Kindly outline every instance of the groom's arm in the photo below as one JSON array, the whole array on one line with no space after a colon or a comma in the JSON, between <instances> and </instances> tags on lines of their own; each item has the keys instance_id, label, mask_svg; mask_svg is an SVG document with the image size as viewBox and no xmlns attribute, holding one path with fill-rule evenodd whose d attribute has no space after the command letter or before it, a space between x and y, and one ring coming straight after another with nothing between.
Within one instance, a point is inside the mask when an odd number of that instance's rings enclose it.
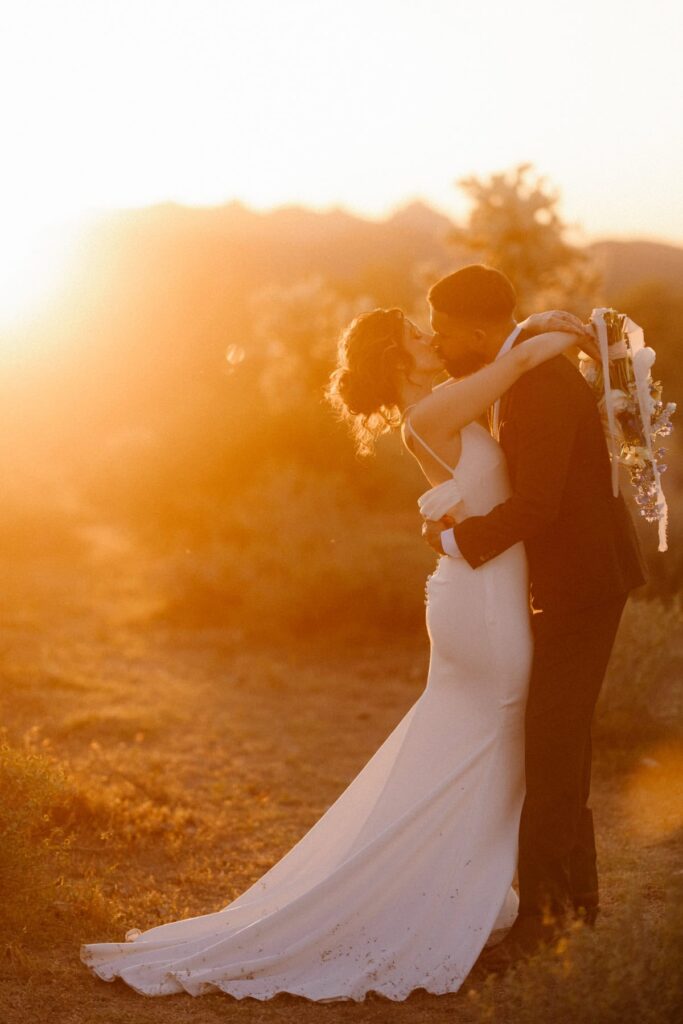
<instances>
[{"instance_id":1,"label":"groom's arm","mask_svg":"<svg viewBox=\"0 0 683 1024\"><path fill-rule=\"evenodd\" d=\"M581 403L565 367L554 360L529 373L516 384L509 398L509 415L514 421L514 479L512 496L486 515L469 518L454 527L454 537L460 553L473 568L477 568L516 543L532 537L557 518L566 484L573 446L579 421Z\"/></svg>"}]
</instances>

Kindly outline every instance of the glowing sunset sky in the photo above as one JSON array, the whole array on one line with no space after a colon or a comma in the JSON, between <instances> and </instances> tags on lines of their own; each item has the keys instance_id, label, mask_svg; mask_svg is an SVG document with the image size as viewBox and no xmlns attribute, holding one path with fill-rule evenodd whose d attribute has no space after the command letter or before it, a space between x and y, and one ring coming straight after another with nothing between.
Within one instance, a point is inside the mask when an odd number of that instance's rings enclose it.
<instances>
[{"instance_id":1,"label":"glowing sunset sky","mask_svg":"<svg viewBox=\"0 0 683 1024\"><path fill-rule=\"evenodd\" d=\"M377 217L410 198L420 197L458 217L466 208L453 183L464 174L487 174L529 159L561 190L564 217L581 224L589 236L641 236L683 242L681 121L683 89L680 0L577 0L556 5L546 0L268 0L59 0L22 0L3 16L0 37L0 84L2 91L3 188L0 203L6 247L28 229L98 208L138 206L167 200L210 205L236 198L259 208L294 202L320 207L339 205Z\"/></svg>"}]
</instances>

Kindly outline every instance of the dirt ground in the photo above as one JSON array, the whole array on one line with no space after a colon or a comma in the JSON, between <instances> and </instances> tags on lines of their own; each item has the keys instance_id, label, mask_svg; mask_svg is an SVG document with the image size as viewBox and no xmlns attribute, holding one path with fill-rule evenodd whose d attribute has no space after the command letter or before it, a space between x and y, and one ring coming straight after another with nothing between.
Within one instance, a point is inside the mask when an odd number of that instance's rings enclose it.
<instances>
[{"instance_id":1,"label":"dirt ground","mask_svg":"<svg viewBox=\"0 0 683 1024\"><path fill-rule=\"evenodd\" d=\"M264 635L261 645L234 629L171 629L155 614L161 605L155 572L128 539L105 527L87 527L88 557L70 566L58 557L13 562L2 594L1 661L3 672L3 732L11 744L46 754L65 767L86 800L103 805L113 826L78 829L68 854L68 891L47 891L44 923L26 957L8 949L0 964L0 1021L4 1024L139 1024L225 1021L274 1022L466 1022L474 1020L467 984L457 995L433 997L418 991L400 1005L372 996L362 1004L316 1005L284 995L265 1004L226 996L143 998L118 981L109 985L91 976L77 958L80 942L120 940L127 929L216 910L242 891L291 846L345 787L422 691L427 665L426 637L410 636L386 645L294 640L286 648ZM655 917L664 905L667 879L681 870L680 848L662 817L649 824L638 813L656 782L661 755L597 750L594 795L603 889L603 921L609 921L625 891L637 887ZM72 902L95 886L99 892L100 919L75 912Z\"/></svg>"}]
</instances>

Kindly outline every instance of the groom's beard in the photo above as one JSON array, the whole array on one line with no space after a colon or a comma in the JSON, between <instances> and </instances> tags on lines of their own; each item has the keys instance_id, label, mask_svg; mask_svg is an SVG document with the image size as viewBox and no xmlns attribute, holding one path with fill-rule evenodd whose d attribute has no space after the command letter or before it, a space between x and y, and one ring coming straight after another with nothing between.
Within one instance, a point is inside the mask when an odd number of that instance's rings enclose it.
<instances>
[{"instance_id":1,"label":"groom's beard","mask_svg":"<svg viewBox=\"0 0 683 1024\"><path fill-rule=\"evenodd\" d=\"M456 355L443 357L444 366L449 375L455 379L459 379L470 375L485 366L487 361L482 356L472 352L466 351Z\"/></svg>"}]
</instances>

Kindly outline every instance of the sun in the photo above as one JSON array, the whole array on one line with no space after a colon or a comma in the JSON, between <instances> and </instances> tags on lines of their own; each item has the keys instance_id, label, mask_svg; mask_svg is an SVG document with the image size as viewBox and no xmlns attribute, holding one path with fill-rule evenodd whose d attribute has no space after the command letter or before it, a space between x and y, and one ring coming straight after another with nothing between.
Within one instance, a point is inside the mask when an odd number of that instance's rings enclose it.
<instances>
[{"instance_id":1,"label":"sun","mask_svg":"<svg viewBox=\"0 0 683 1024\"><path fill-rule=\"evenodd\" d=\"M28 326L40 316L65 285L70 271L78 231L74 225L64 225L31 223L19 218L12 220L5 216L2 221L0 240L0 351L18 345L17 332Z\"/></svg>"}]
</instances>

